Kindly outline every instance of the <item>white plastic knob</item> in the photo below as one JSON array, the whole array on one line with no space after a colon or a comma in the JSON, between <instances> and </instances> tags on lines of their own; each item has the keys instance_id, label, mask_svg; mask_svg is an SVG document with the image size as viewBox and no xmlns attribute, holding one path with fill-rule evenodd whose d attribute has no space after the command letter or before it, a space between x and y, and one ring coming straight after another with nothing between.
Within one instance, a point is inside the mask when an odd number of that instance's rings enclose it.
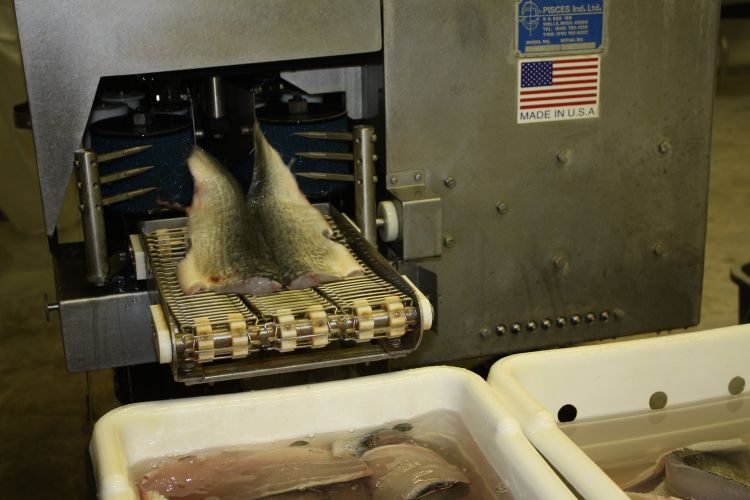
<instances>
[{"instance_id":1,"label":"white plastic knob","mask_svg":"<svg viewBox=\"0 0 750 500\"><path fill-rule=\"evenodd\" d=\"M399 226L398 213L395 204L391 201L381 201L377 207L377 217L383 219L383 224L378 231L381 240L385 242L393 242L398 238L399 232Z\"/></svg>"}]
</instances>

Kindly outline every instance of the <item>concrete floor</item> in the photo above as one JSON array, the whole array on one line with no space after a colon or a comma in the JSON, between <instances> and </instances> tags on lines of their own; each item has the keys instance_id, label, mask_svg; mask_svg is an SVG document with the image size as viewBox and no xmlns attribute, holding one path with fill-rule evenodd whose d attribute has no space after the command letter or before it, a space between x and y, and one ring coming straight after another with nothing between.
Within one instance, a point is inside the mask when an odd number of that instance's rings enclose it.
<instances>
[{"instance_id":1,"label":"concrete floor","mask_svg":"<svg viewBox=\"0 0 750 500\"><path fill-rule=\"evenodd\" d=\"M55 315L48 324L43 317L42 294L54 291L51 263L44 238L16 234L7 221L0 221L0 380L0 481L4 486L3 498L85 498L92 494L89 488L87 447L92 413L95 418L115 405L111 392L111 373L70 374L66 371L58 323ZM743 71L730 71L722 84L717 98L713 144L702 318L699 328L711 328L737 323L737 288L729 279L729 267L750 261L750 96L750 69ZM87 402L88 390L94 395L92 409Z\"/></svg>"}]
</instances>

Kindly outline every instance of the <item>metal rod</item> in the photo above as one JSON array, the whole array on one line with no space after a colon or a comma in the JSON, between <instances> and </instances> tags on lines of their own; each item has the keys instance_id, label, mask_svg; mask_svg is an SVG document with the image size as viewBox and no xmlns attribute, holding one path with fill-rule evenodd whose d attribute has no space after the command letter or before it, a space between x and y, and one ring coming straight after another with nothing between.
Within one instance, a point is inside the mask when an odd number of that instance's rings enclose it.
<instances>
[{"instance_id":1,"label":"metal rod","mask_svg":"<svg viewBox=\"0 0 750 500\"><path fill-rule=\"evenodd\" d=\"M153 164L148 166L134 167L129 169L102 176L100 178L100 184L106 184L135 176L150 170L154 168Z\"/></svg>"},{"instance_id":2,"label":"metal rod","mask_svg":"<svg viewBox=\"0 0 750 500\"><path fill-rule=\"evenodd\" d=\"M106 206L135 198L144 195L158 189L155 187L147 187L134 190L127 192L116 194L103 199L101 197L101 193L99 193L100 201L101 205L105 205Z\"/></svg>"},{"instance_id":3,"label":"metal rod","mask_svg":"<svg viewBox=\"0 0 750 500\"><path fill-rule=\"evenodd\" d=\"M312 131L304 131L302 132L295 132L294 135L302 137L311 139L328 140L332 140L353 141L353 134L346 132L334 132Z\"/></svg>"},{"instance_id":4,"label":"metal rod","mask_svg":"<svg viewBox=\"0 0 750 500\"><path fill-rule=\"evenodd\" d=\"M355 208L355 220L364 239L375 247L377 243L376 208L375 191L375 159L374 148L375 136L373 127L358 125L353 128L354 144Z\"/></svg>"},{"instance_id":5,"label":"metal rod","mask_svg":"<svg viewBox=\"0 0 750 500\"><path fill-rule=\"evenodd\" d=\"M77 172L80 204L87 272L86 279L90 282L100 286L106 283L109 269L106 240L97 156L94 151L86 149L78 149L73 156Z\"/></svg>"},{"instance_id":6,"label":"metal rod","mask_svg":"<svg viewBox=\"0 0 750 500\"><path fill-rule=\"evenodd\" d=\"M323 172L297 172L294 174L300 177L318 180L335 181L354 182L354 176L351 174L346 174Z\"/></svg>"},{"instance_id":7,"label":"metal rod","mask_svg":"<svg viewBox=\"0 0 750 500\"><path fill-rule=\"evenodd\" d=\"M209 98L210 112L211 118L218 120L223 118L225 114L222 89L220 76L212 76L210 79Z\"/></svg>"},{"instance_id":8,"label":"metal rod","mask_svg":"<svg viewBox=\"0 0 750 500\"><path fill-rule=\"evenodd\" d=\"M114 160L134 155L149 149L153 145L141 145L132 147L100 154L97 156L98 163L103 163Z\"/></svg>"},{"instance_id":9,"label":"metal rod","mask_svg":"<svg viewBox=\"0 0 750 500\"><path fill-rule=\"evenodd\" d=\"M354 160L354 155L350 153L321 152L320 152L298 152L294 154L304 158L326 160L333 160L350 161Z\"/></svg>"}]
</instances>

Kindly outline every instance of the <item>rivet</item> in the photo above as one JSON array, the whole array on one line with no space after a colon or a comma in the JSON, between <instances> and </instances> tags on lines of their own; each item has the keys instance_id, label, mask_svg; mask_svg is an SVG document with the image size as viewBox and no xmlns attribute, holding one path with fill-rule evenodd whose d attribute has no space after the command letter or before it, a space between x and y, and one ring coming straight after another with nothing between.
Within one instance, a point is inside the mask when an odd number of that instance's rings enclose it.
<instances>
[{"instance_id":1,"label":"rivet","mask_svg":"<svg viewBox=\"0 0 750 500\"><path fill-rule=\"evenodd\" d=\"M445 179L444 180L444 185L449 188L451 189L456 187L457 182L455 178L451 176L450 176Z\"/></svg>"},{"instance_id":2,"label":"rivet","mask_svg":"<svg viewBox=\"0 0 750 500\"><path fill-rule=\"evenodd\" d=\"M602 311L600 315L600 319L602 322L606 322L609 320L610 316L609 312L605 310L606 311Z\"/></svg>"},{"instance_id":3,"label":"rivet","mask_svg":"<svg viewBox=\"0 0 750 500\"><path fill-rule=\"evenodd\" d=\"M450 248L456 247L455 246L456 242L454 237L450 236L445 236L443 242L445 247Z\"/></svg>"},{"instance_id":4,"label":"rivet","mask_svg":"<svg viewBox=\"0 0 750 500\"><path fill-rule=\"evenodd\" d=\"M552 325L552 323L550 319L544 319L541 323L541 325L542 329L546 330L549 329Z\"/></svg>"},{"instance_id":5,"label":"rivet","mask_svg":"<svg viewBox=\"0 0 750 500\"><path fill-rule=\"evenodd\" d=\"M490 338L489 337L491 332L490 332L489 328L485 328L487 327L480 329L480 336L484 339Z\"/></svg>"},{"instance_id":6,"label":"rivet","mask_svg":"<svg viewBox=\"0 0 750 500\"><path fill-rule=\"evenodd\" d=\"M421 182L423 179L423 177L421 173L416 173L414 176L414 180L417 182Z\"/></svg>"},{"instance_id":7,"label":"rivet","mask_svg":"<svg viewBox=\"0 0 750 500\"><path fill-rule=\"evenodd\" d=\"M508 205L501 201L496 203L496 208L497 212L502 215L507 214L509 210Z\"/></svg>"},{"instance_id":8,"label":"rivet","mask_svg":"<svg viewBox=\"0 0 750 500\"><path fill-rule=\"evenodd\" d=\"M616 308L613 312L615 319L620 320L624 318L626 314L622 309Z\"/></svg>"},{"instance_id":9,"label":"rivet","mask_svg":"<svg viewBox=\"0 0 750 500\"><path fill-rule=\"evenodd\" d=\"M535 331L537 327L536 322L532 321L529 321L526 326L527 331L531 332Z\"/></svg>"},{"instance_id":10,"label":"rivet","mask_svg":"<svg viewBox=\"0 0 750 500\"><path fill-rule=\"evenodd\" d=\"M507 331L507 330L506 326L502 324L498 324L495 329L496 334L499 336L500 336L504 335Z\"/></svg>"},{"instance_id":11,"label":"rivet","mask_svg":"<svg viewBox=\"0 0 750 500\"><path fill-rule=\"evenodd\" d=\"M572 325L576 326L580 324L581 320L581 319L580 315L576 314L575 314L571 316L570 321Z\"/></svg>"},{"instance_id":12,"label":"rivet","mask_svg":"<svg viewBox=\"0 0 750 500\"><path fill-rule=\"evenodd\" d=\"M399 182L399 180L397 176L392 176L390 179L390 183L394 185L397 185Z\"/></svg>"},{"instance_id":13,"label":"rivet","mask_svg":"<svg viewBox=\"0 0 750 500\"><path fill-rule=\"evenodd\" d=\"M559 328L563 328L566 324L567 322L565 318L563 317L558 317L555 322L556 326Z\"/></svg>"},{"instance_id":14,"label":"rivet","mask_svg":"<svg viewBox=\"0 0 750 500\"><path fill-rule=\"evenodd\" d=\"M592 312L590 312L586 314L585 318L585 322L588 323L592 323L595 321L596 317L596 315Z\"/></svg>"},{"instance_id":15,"label":"rivet","mask_svg":"<svg viewBox=\"0 0 750 500\"><path fill-rule=\"evenodd\" d=\"M554 267L559 270L563 270L568 264L568 259L564 256L556 256L553 260Z\"/></svg>"},{"instance_id":16,"label":"rivet","mask_svg":"<svg viewBox=\"0 0 750 500\"><path fill-rule=\"evenodd\" d=\"M672 146L670 142L668 140L664 140L659 144L658 148L659 152L663 154L667 154L672 151Z\"/></svg>"},{"instance_id":17,"label":"rivet","mask_svg":"<svg viewBox=\"0 0 750 500\"><path fill-rule=\"evenodd\" d=\"M660 257L664 255L666 251L665 246L661 243L656 243L652 248L652 252L655 256Z\"/></svg>"},{"instance_id":18,"label":"rivet","mask_svg":"<svg viewBox=\"0 0 750 500\"><path fill-rule=\"evenodd\" d=\"M519 323L513 323L511 327L511 331L513 334L517 334L521 332L521 324Z\"/></svg>"},{"instance_id":19,"label":"rivet","mask_svg":"<svg viewBox=\"0 0 750 500\"><path fill-rule=\"evenodd\" d=\"M572 153L570 149L565 149L558 152L556 157L558 161L559 162L565 164L569 163L571 158L571 153Z\"/></svg>"}]
</instances>

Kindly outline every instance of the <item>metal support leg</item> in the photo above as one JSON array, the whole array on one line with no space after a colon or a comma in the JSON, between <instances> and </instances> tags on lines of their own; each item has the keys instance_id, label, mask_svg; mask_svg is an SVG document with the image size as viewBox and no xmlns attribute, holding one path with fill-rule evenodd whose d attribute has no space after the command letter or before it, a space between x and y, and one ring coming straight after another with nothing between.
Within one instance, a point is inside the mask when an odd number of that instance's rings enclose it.
<instances>
[{"instance_id":1,"label":"metal support leg","mask_svg":"<svg viewBox=\"0 0 750 500\"><path fill-rule=\"evenodd\" d=\"M74 162L77 171L79 195L86 258L87 272L86 278L90 282L100 286L105 284L109 270L102 200L98 164L96 153L85 148L75 151Z\"/></svg>"},{"instance_id":2,"label":"metal support leg","mask_svg":"<svg viewBox=\"0 0 750 500\"><path fill-rule=\"evenodd\" d=\"M376 139L373 126L354 126L353 133L353 138L355 193L355 216L356 224L360 228L363 238L373 245L377 245L376 206L375 193L375 164L374 143Z\"/></svg>"}]
</instances>

